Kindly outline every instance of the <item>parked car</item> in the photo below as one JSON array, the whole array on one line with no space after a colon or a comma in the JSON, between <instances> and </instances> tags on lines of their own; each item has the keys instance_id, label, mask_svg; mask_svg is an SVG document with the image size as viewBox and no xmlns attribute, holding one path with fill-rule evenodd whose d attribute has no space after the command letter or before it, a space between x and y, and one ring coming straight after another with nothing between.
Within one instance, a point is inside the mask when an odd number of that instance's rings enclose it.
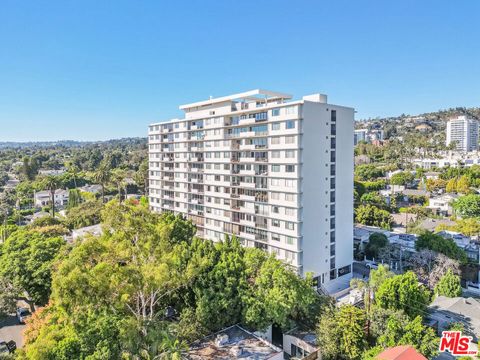
<instances>
[{"instance_id":1,"label":"parked car","mask_svg":"<svg viewBox=\"0 0 480 360\"><path fill-rule=\"evenodd\" d=\"M31 316L31 312L26 308L18 308L16 312L17 318L19 322L19 323L24 324L26 319L30 317Z\"/></svg>"},{"instance_id":2,"label":"parked car","mask_svg":"<svg viewBox=\"0 0 480 360\"><path fill-rule=\"evenodd\" d=\"M368 261L365 265L368 269L372 270L373 269L378 269L378 265L377 263L372 261Z\"/></svg>"},{"instance_id":3,"label":"parked car","mask_svg":"<svg viewBox=\"0 0 480 360\"><path fill-rule=\"evenodd\" d=\"M0 341L0 356L2 355L6 355L12 353L16 350L16 344L13 340L8 342L2 341Z\"/></svg>"}]
</instances>

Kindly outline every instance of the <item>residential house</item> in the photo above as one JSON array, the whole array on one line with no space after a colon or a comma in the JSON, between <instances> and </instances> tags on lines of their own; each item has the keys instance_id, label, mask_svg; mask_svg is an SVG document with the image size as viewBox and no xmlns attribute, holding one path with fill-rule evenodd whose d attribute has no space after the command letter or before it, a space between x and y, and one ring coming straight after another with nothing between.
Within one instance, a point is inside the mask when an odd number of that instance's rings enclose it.
<instances>
[{"instance_id":1,"label":"residential house","mask_svg":"<svg viewBox=\"0 0 480 360\"><path fill-rule=\"evenodd\" d=\"M301 359L307 359L309 360L320 359L319 348L317 341L315 332L309 331L305 331L298 329L295 329L283 334L283 350L290 358Z\"/></svg>"},{"instance_id":2,"label":"residential house","mask_svg":"<svg viewBox=\"0 0 480 360\"><path fill-rule=\"evenodd\" d=\"M195 360L216 359L221 360L236 359L283 360L284 358L282 350L274 345L244 329L237 325L233 325L190 345L190 349L181 357L190 360Z\"/></svg>"},{"instance_id":3,"label":"residential house","mask_svg":"<svg viewBox=\"0 0 480 360\"><path fill-rule=\"evenodd\" d=\"M431 319L437 321L439 334L440 333L448 328L448 326L455 322L459 322L463 324L465 328L465 332L469 335L473 337L475 342L477 342L480 331L480 301L471 297L466 298L462 297L456 297L452 298L444 296L437 296L428 308L429 316Z\"/></svg>"},{"instance_id":4,"label":"residential house","mask_svg":"<svg viewBox=\"0 0 480 360\"><path fill-rule=\"evenodd\" d=\"M452 202L456 200L459 196L456 194L452 194L448 193L439 196L430 198L428 203L427 208L432 209L435 213L440 214L446 216L452 215L453 211Z\"/></svg>"},{"instance_id":5,"label":"residential house","mask_svg":"<svg viewBox=\"0 0 480 360\"><path fill-rule=\"evenodd\" d=\"M91 185L86 185L78 188L81 192L85 192L89 193L94 194L100 193L102 189L102 186L97 184L93 184Z\"/></svg>"},{"instance_id":6,"label":"residential house","mask_svg":"<svg viewBox=\"0 0 480 360\"><path fill-rule=\"evenodd\" d=\"M38 172L39 175L46 176L56 176L64 174L67 171L64 169L40 169Z\"/></svg>"},{"instance_id":7,"label":"residential house","mask_svg":"<svg viewBox=\"0 0 480 360\"><path fill-rule=\"evenodd\" d=\"M376 360L429 360L417 351L413 346L409 345L395 346L397 347L388 348L375 357Z\"/></svg>"},{"instance_id":8,"label":"residential house","mask_svg":"<svg viewBox=\"0 0 480 360\"><path fill-rule=\"evenodd\" d=\"M34 192L34 206L40 208L51 204L51 194L49 190ZM56 189L54 197L54 201L56 206L63 206L67 205L69 196L68 190L60 189Z\"/></svg>"},{"instance_id":9,"label":"residential house","mask_svg":"<svg viewBox=\"0 0 480 360\"><path fill-rule=\"evenodd\" d=\"M88 226L73 230L71 235L71 239L74 241L78 239L78 238L82 238L88 235L99 236L103 234L103 232L101 224L95 224L97 225Z\"/></svg>"}]
</instances>

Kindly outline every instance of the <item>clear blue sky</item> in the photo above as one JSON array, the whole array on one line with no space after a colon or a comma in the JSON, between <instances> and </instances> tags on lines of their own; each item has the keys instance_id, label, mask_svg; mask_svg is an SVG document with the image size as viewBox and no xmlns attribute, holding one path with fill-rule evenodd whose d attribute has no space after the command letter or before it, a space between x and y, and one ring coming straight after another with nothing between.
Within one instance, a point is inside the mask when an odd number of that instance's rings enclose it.
<instances>
[{"instance_id":1,"label":"clear blue sky","mask_svg":"<svg viewBox=\"0 0 480 360\"><path fill-rule=\"evenodd\" d=\"M297 96L315 92L328 93L330 102L356 107L358 118L425 112L453 106L480 106L480 1L404 0L259 1L205 0L190 1L104 0L37 0L33 1L2 0L0 6L0 141L76 139L92 140L145 135L149 123L180 116L177 105L256 88L263 88L291 93Z\"/></svg>"}]
</instances>

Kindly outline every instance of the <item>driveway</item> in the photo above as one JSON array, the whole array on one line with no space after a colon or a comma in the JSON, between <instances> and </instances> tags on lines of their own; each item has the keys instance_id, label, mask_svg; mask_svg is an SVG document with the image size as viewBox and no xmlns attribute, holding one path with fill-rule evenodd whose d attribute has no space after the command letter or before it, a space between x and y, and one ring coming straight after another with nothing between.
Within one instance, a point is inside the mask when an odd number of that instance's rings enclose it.
<instances>
[{"instance_id":1,"label":"driveway","mask_svg":"<svg viewBox=\"0 0 480 360\"><path fill-rule=\"evenodd\" d=\"M353 273L354 277L362 278L364 279L368 279L370 271L369 268L366 267L364 263L358 262L354 261L356 262L353 262Z\"/></svg>"},{"instance_id":2,"label":"driveway","mask_svg":"<svg viewBox=\"0 0 480 360\"><path fill-rule=\"evenodd\" d=\"M23 336L23 330L25 329L26 325L19 324L16 316L12 315L7 317L0 320L0 341L5 341L7 342L11 340L15 341L17 348L22 348L24 343Z\"/></svg>"}]
</instances>

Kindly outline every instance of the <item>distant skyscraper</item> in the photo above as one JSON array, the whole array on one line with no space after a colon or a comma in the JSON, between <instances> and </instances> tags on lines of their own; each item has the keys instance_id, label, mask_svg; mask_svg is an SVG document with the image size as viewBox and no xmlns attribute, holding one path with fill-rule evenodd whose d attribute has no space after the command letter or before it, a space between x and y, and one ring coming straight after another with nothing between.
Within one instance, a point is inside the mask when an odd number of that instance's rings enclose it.
<instances>
[{"instance_id":1,"label":"distant skyscraper","mask_svg":"<svg viewBox=\"0 0 480 360\"><path fill-rule=\"evenodd\" d=\"M337 278L348 279L351 273L353 242L353 141L354 109L327 103L327 96L318 94L306 96L301 100L291 101L291 95L261 90L254 90L180 106L185 113L185 118L149 125L149 179L150 183L149 204L153 211L170 211L184 215L197 225L197 236L215 241L223 240L226 234L235 234L245 246L259 248L273 254L293 267L301 274L312 271L320 284L334 285Z\"/></svg>"},{"instance_id":2,"label":"distant skyscraper","mask_svg":"<svg viewBox=\"0 0 480 360\"><path fill-rule=\"evenodd\" d=\"M473 119L469 119L465 116L459 116L456 118L450 119L447 124L446 133L446 145L448 146L452 143L456 143L456 149L460 151L474 151L478 150L479 146L479 125L477 120Z\"/></svg>"}]
</instances>

